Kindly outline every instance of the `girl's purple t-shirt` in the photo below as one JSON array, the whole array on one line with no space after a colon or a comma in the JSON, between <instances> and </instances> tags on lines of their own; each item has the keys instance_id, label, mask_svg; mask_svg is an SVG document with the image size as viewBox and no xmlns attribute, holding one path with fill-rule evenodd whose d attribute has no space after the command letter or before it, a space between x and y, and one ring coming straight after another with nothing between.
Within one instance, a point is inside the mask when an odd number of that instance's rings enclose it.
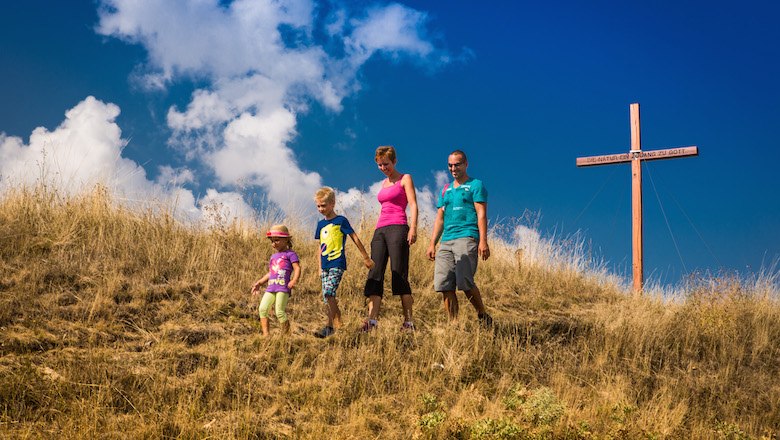
<instances>
[{"instance_id":1,"label":"girl's purple t-shirt","mask_svg":"<svg viewBox=\"0 0 780 440\"><path fill-rule=\"evenodd\" d=\"M293 250L286 250L272 255L269 262L269 272L270 274L266 291L274 293L281 292L291 293L287 286L293 274L293 263L299 262L299 257Z\"/></svg>"},{"instance_id":2,"label":"girl's purple t-shirt","mask_svg":"<svg viewBox=\"0 0 780 440\"><path fill-rule=\"evenodd\" d=\"M406 209L408 202L405 190L401 182L403 177L403 174L401 178L390 186L381 189L376 196L381 205L381 209L376 228L392 225L407 225Z\"/></svg>"}]
</instances>

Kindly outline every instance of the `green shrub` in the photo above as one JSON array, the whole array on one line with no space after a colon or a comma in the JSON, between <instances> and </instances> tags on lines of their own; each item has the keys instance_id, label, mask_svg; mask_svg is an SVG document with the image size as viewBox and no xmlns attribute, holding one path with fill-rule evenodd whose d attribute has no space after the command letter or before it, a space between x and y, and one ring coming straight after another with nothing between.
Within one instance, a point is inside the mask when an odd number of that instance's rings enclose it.
<instances>
[{"instance_id":1,"label":"green shrub","mask_svg":"<svg viewBox=\"0 0 780 440\"><path fill-rule=\"evenodd\" d=\"M559 400L552 390L546 387L542 387L531 392L525 401L520 406L526 419L536 425L552 425L562 417L565 412L565 407Z\"/></svg>"},{"instance_id":2,"label":"green shrub","mask_svg":"<svg viewBox=\"0 0 780 440\"><path fill-rule=\"evenodd\" d=\"M490 440L519 439L523 438L525 431L519 426L511 420L504 418L496 420L496 419L487 418L476 422L470 427L470 439L475 440Z\"/></svg>"},{"instance_id":3,"label":"green shrub","mask_svg":"<svg viewBox=\"0 0 780 440\"><path fill-rule=\"evenodd\" d=\"M425 414L420 417L419 424L424 432L428 432L436 430L446 418L446 414L441 411L434 411Z\"/></svg>"}]
</instances>

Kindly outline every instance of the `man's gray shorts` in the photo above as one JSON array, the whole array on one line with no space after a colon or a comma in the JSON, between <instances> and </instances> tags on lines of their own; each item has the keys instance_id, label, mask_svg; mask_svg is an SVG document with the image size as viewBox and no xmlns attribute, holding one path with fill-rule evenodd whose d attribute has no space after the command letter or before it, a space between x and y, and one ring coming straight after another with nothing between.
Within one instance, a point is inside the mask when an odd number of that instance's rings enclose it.
<instances>
[{"instance_id":1,"label":"man's gray shorts","mask_svg":"<svg viewBox=\"0 0 780 440\"><path fill-rule=\"evenodd\" d=\"M478 242L476 238L467 237L452 240L441 243L435 258L434 287L435 291L440 292L460 290L468 291L475 287L474 276L477 268L478 256Z\"/></svg>"}]
</instances>

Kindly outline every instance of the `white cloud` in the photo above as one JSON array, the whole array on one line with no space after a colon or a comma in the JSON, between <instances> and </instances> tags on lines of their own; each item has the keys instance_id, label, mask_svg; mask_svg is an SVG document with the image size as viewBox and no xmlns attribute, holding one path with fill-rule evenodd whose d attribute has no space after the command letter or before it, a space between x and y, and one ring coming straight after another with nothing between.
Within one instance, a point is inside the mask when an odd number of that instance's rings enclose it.
<instances>
[{"instance_id":1,"label":"white cloud","mask_svg":"<svg viewBox=\"0 0 780 440\"><path fill-rule=\"evenodd\" d=\"M254 218L254 209L245 202L241 194L233 192L220 192L214 189L208 189L206 196L199 202L202 208L204 220L209 223L226 225L231 223L235 220L242 220Z\"/></svg>"},{"instance_id":2,"label":"white cloud","mask_svg":"<svg viewBox=\"0 0 780 440\"><path fill-rule=\"evenodd\" d=\"M432 225L436 215L436 200L439 189L435 189L431 190L429 187L425 186L421 188L418 188L416 194L418 203L419 215L419 221L421 225L427 224L428 225Z\"/></svg>"},{"instance_id":3,"label":"white cloud","mask_svg":"<svg viewBox=\"0 0 780 440\"><path fill-rule=\"evenodd\" d=\"M244 100L244 106L279 105L284 104L277 94L294 92L293 86L302 86L307 96L311 95L327 104L333 91L324 75L324 67L327 57L321 47L314 45L292 48L286 46L279 26L287 25L308 36L311 32L314 5L311 1L235 0L227 7L221 6L217 0L167 1L104 0L100 12L100 22L97 28L98 33L119 38L127 42L141 45L147 50L150 85L159 85L161 81L170 82L183 77L203 78L211 81L214 88L223 91L215 93L230 107L236 107L239 114L244 111L237 101ZM230 93L231 89L240 89L240 93Z\"/></svg>"},{"instance_id":4,"label":"white cloud","mask_svg":"<svg viewBox=\"0 0 780 440\"><path fill-rule=\"evenodd\" d=\"M442 188L446 185L450 183L452 180L451 174L443 171L436 171L434 174L437 189L438 188Z\"/></svg>"},{"instance_id":5,"label":"white cloud","mask_svg":"<svg viewBox=\"0 0 780 440\"><path fill-rule=\"evenodd\" d=\"M541 241L541 237L538 231L523 225L518 225L514 231L514 238L518 248L536 250L540 245Z\"/></svg>"},{"instance_id":6,"label":"white cloud","mask_svg":"<svg viewBox=\"0 0 780 440\"><path fill-rule=\"evenodd\" d=\"M244 178L251 183L264 188L270 199L289 215L295 214L300 215L313 211L312 195L322 184L320 175L313 172L305 172L298 167L292 151L286 144L295 136L295 119L292 113L284 109L280 109L266 116L253 116L246 113L231 122L224 131L225 147L214 152L210 157L210 161L219 179L226 185Z\"/></svg>"},{"instance_id":7,"label":"white cloud","mask_svg":"<svg viewBox=\"0 0 780 440\"><path fill-rule=\"evenodd\" d=\"M425 39L426 14L396 4L373 8L354 19L347 9L334 9L323 25L331 40L326 47L342 45L338 55L327 54L326 48L313 40L316 4L309 0L234 0L226 6L218 0L169 1L165 0L102 0L96 32L144 47L148 55L145 65L134 72L151 89L163 89L177 81L194 80L208 85L195 91L183 111L171 106L166 120L173 133L168 143L185 153L185 158L197 166L178 168L167 165L159 166L157 178L152 182L142 166L121 155L126 143L116 122L120 108L90 96L66 112L64 121L52 131L42 127L33 130L28 145L20 138L0 133L0 191L43 182L71 195L101 184L106 185L115 197L127 204L156 205L192 220L228 221L258 216L235 187L257 186L264 191L257 203L264 205L261 215L279 217L278 208L291 218L313 213L312 193L323 184L318 173L301 169L289 144L297 135L297 119L315 100L332 111L340 111L343 98L359 89L356 72L373 54L385 52L394 58L402 56L422 62L436 49ZM343 193L343 209L377 212L375 197L379 187L376 183L367 193L354 188ZM184 185L197 183L199 165L212 171L222 189L209 188L200 202ZM417 191L423 217L430 216L432 193L427 188Z\"/></svg>"},{"instance_id":8,"label":"white cloud","mask_svg":"<svg viewBox=\"0 0 780 440\"><path fill-rule=\"evenodd\" d=\"M149 53L149 65L169 81L178 75L189 75L216 78L227 78L245 74L261 66L271 72L282 54L281 37L278 30L278 25L285 24L297 27L304 27L310 24L313 4L307 0L281 2L275 1L235 0L226 8L216 0L171 1L166 0L104 0L99 10L100 22L97 28L98 33L117 37L131 43L143 45Z\"/></svg>"},{"instance_id":9,"label":"white cloud","mask_svg":"<svg viewBox=\"0 0 780 440\"><path fill-rule=\"evenodd\" d=\"M335 8L322 26L331 40L327 46L314 41L316 3L308 0L235 0L226 6L215 0L167 1L103 0L97 32L143 46L147 50L146 82L152 88L195 77L209 85L195 92L185 110L169 109L168 123L173 132L170 144L185 152L185 157L211 169L221 185L228 188L240 182L261 187L270 200L289 215L312 211L311 195L323 182L318 172L302 170L288 144L295 138L297 119L314 100L333 111L340 111L343 98L358 90L357 71L377 52L435 64L442 61L427 59L438 49L426 38L427 14L396 4L372 8L355 16L345 8ZM326 48L340 45L343 49L337 54L328 54Z\"/></svg>"},{"instance_id":10,"label":"white cloud","mask_svg":"<svg viewBox=\"0 0 780 440\"><path fill-rule=\"evenodd\" d=\"M329 36L333 37L337 37L343 33L347 19L347 15L345 10L341 9L331 14L326 25L326 31Z\"/></svg>"},{"instance_id":11,"label":"white cloud","mask_svg":"<svg viewBox=\"0 0 780 440\"><path fill-rule=\"evenodd\" d=\"M111 188L143 189L148 186L145 170L132 161L121 157L121 152L126 143L121 137L121 131L114 121L121 111L116 105L103 103L93 97L89 97L66 112L64 122L52 132L40 126L31 133L29 144L25 145L19 137L4 137L0 146L0 171L3 177L2 183L5 189L18 185L30 186L40 182L55 186L66 193L75 193L99 183L107 185Z\"/></svg>"},{"instance_id":12,"label":"white cloud","mask_svg":"<svg viewBox=\"0 0 780 440\"><path fill-rule=\"evenodd\" d=\"M29 144L25 144L21 138L0 133L0 192L5 192L12 188L27 187L44 184L65 194L78 194L90 190L99 184L105 185L116 199L126 205L158 208L166 210L173 210L177 217L190 220L200 220L203 213L198 206L220 204L223 218L230 220L234 217L251 218L251 209L234 193L222 193L211 188L200 205L191 192L180 186L195 179L191 170L162 166L155 182L148 180L145 170L135 162L122 156L122 150L128 142L121 137L121 131L115 120L120 113L119 106L102 102L90 96L65 113L65 120L55 129L51 131L43 127L36 128L31 134Z\"/></svg>"},{"instance_id":13,"label":"white cloud","mask_svg":"<svg viewBox=\"0 0 780 440\"><path fill-rule=\"evenodd\" d=\"M360 190L356 188L352 188L344 192L337 191L336 198L337 202L336 209L339 213L346 216L356 226L360 224L364 221L368 221L375 218L378 213L376 196L380 189L382 182L380 181L373 184L365 191Z\"/></svg>"},{"instance_id":14,"label":"white cloud","mask_svg":"<svg viewBox=\"0 0 780 440\"><path fill-rule=\"evenodd\" d=\"M195 175L191 170L184 168L175 169L168 165L159 166L159 171L158 176L155 180L156 183L164 187L180 187L186 184L193 183L195 180Z\"/></svg>"},{"instance_id":15,"label":"white cloud","mask_svg":"<svg viewBox=\"0 0 780 440\"><path fill-rule=\"evenodd\" d=\"M173 108L170 108L167 119L168 125L176 131L192 131L199 130L226 122L233 117L234 110L228 107L228 103L219 98L217 94L209 91L201 90L197 90L193 95L192 101L189 104L186 112L182 113Z\"/></svg>"},{"instance_id":16,"label":"white cloud","mask_svg":"<svg viewBox=\"0 0 780 440\"><path fill-rule=\"evenodd\" d=\"M376 52L383 51L393 56L398 56L404 54L424 58L431 54L434 50L434 46L424 38L425 27L427 20L427 14L406 7L399 4L392 4L388 6L369 10L365 18L352 20L354 31L344 39L354 65L361 65Z\"/></svg>"}]
</instances>

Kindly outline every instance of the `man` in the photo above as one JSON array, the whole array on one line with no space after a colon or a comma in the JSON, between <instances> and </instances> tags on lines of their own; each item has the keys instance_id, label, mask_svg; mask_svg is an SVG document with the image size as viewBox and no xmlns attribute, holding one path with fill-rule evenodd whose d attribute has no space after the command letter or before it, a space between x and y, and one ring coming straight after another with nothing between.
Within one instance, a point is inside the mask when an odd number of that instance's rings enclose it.
<instances>
[{"instance_id":1,"label":"man","mask_svg":"<svg viewBox=\"0 0 780 440\"><path fill-rule=\"evenodd\" d=\"M474 281L478 258L488 260L490 253L487 237L487 192L480 180L472 178L467 174L468 163L466 155L462 150L455 150L448 156L448 168L454 180L445 186L437 200L437 214L430 243L427 252L428 259L435 260L434 289L442 293L444 306L451 321L457 320L459 307L455 289L462 290L476 310L481 324L489 327L492 323L492 319L485 309L480 292ZM436 245L441 237L441 243L437 253Z\"/></svg>"}]
</instances>

